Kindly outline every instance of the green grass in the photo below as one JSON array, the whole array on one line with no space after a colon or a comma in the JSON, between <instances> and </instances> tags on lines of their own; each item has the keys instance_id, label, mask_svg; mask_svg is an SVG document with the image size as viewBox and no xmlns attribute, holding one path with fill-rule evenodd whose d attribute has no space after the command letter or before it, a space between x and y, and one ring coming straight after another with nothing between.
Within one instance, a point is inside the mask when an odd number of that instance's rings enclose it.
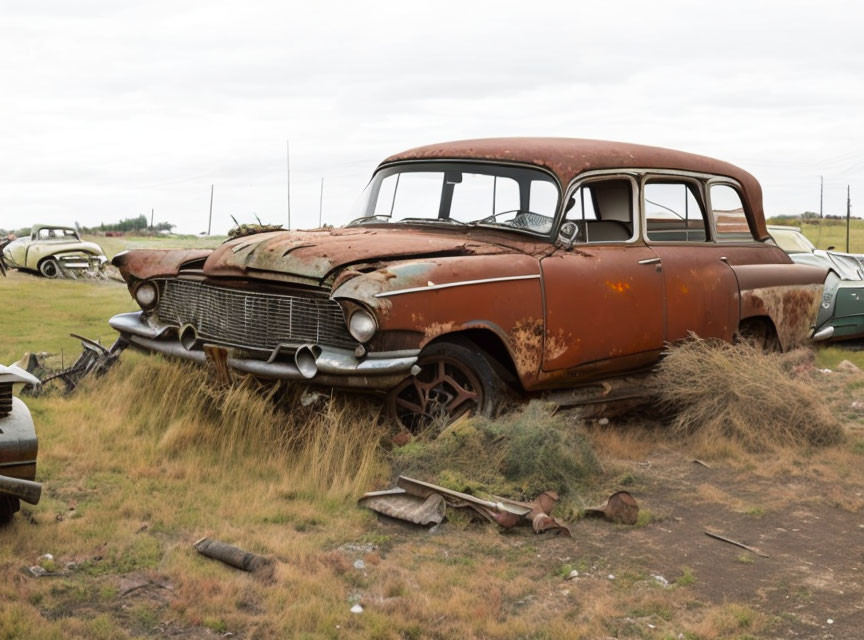
<instances>
[{"instance_id":1,"label":"green grass","mask_svg":"<svg viewBox=\"0 0 864 640\"><path fill-rule=\"evenodd\" d=\"M94 282L44 279L33 275L10 271L6 278L0 277L0 298L3 302L2 335L0 342L0 363L8 364L17 360L26 352L64 353L64 360L68 365L81 351L79 340L69 337L69 333L76 333L92 339L101 339L104 344L111 344L117 335L106 322L113 314L138 309L124 285L116 282Z\"/></svg>"}]
</instances>

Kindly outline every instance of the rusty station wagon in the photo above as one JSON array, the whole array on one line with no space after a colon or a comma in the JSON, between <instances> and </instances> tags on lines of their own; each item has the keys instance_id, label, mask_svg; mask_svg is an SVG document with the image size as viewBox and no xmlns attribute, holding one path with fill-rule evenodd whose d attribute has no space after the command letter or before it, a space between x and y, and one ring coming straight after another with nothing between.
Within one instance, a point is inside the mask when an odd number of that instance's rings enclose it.
<instances>
[{"instance_id":1,"label":"rusty station wagon","mask_svg":"<svg viewBox=\"0 0 864 640\"><path fill-rule=\"evenodd\" d=\"M255 376L306 380L310 383L386 393L390 413L409 429L437 417L492 411L509 392L525 395L555 390L559 397L586 385L650 369L667 344L693 334L730 341L741 332L785 348L810 337L826 275L825 268L793 264L766 231L760 185L749 173L719 160L660 148L592 140L524 138L462 141L421 147L388 158L378 168L362 196L354 220L343 228L263 233L228 241L216 250L135 250L114 259L142 311L117 315L109 322L132 346L203 363L206 344L226 348L228 366Z\"/></svg>"}]
</instances>

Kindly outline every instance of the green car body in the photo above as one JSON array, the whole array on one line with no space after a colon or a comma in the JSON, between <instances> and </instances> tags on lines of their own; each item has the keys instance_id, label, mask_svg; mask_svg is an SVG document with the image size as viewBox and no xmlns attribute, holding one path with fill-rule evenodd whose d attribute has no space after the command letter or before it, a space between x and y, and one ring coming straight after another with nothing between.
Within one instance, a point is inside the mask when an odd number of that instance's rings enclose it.
<instances>
[{"instance_id":1,"label":"green car body","mask_svg":"<svg viewBox=\"0 0 864 640\"><path fill-rule=\"evenodd\" d=\"M836 341L857 339L864 337L864 256L816 249L797 227L768 225L768 229L775 241L790 257L795 263L827 267L829 271L825 283L813 338L818 341Z\"/></svg>"}]
</instances>

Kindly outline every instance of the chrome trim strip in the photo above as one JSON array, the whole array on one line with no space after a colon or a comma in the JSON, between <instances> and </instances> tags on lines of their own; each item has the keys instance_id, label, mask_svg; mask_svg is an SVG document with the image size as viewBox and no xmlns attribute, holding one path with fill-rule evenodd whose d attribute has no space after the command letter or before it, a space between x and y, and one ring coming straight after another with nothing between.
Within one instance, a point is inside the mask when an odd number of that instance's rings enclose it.
<instances>
[{"instance_id":1,"label":"chrome trim strip","mask_svg":"<svg viewBox=\"0 0 864 640\"><path fill-rule=\"evenodd\" d=\"M377 298L388 297L403 294L443 289L462 286L466 286L489 283L533 279L541 279L540 273L531 275L513 276L472 280L441 284L434 284L423 287L417 287L378 293L373 296Z\"/></svg>"},{"instance_id":2,"label":"chrome trim strip","mask_svg":"<svg viewBox=\"0 0 864 640\"><path fill-rule=\"evenodd\" d=\"M833 336L835 330L834 326L829 326L817 331L816 331L812 337L812 341L823 341L828 339Z\"/></svg>"},{"instance_id":3,"label":"chrome trim strip","mask_svg":"<svg viewBox=\"0 0 864 640\"><path fill-rule=\"evenodd\" d=\"M6 468L20 466L36 465L36 460L23 460L19 461L6 462L0 463L0 468Z\"/></svg>"}]
</instances>

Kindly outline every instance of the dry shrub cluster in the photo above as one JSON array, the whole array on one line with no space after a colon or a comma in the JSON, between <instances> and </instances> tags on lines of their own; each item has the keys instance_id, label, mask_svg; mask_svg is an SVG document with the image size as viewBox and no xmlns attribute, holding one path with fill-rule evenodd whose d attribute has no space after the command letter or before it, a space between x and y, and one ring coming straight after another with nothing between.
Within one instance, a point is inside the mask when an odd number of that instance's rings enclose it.
<instances>
[{"instance_id":1,"label":"dry shrub cluster","mask_svg":"<svg viewBox=\"0 0 864 640\"><path fill-rule=\"evenodd\" d=\"M731 442L751 452L764 452L780 447L813 447L833 445L843 440L843 427L832 412L825 391L813 375L812 352L801 350L784 354L766 353L748 344L730 344L693 338L670 349L659 366L653 389L661 409L669 413L672 436L688 438L709 449Z\"/></svg>"},{"instance_id":2,"label":"dry shrub cluster","mask_svg":"<svg viewBox=\"0 0 864 640\"><path fill-rule=\"evenodd\" d=\"M560 415L556 415L553 406L534 400L526 406L494 420L478 417L456 422L436 437L425 436L393 451L394 470L403 474L438 483L449 488L470 493L486 492L518 499L532 499L545 490L554 490L563 496L574 493L597 473L599 466L588 438Z\"/></svg>"},{"instance_id":3,"label":"dry shrub cluster","mask_svg":"<svg viewBox=\"0 0 864 640\"><path fill-rule=\"evenodd\" d=\"M293 475L297 486L330 494L352 495L367 489L371 481L380 473L380 443L384 429L379 418L379 407L371 399L344 394L322 394L305 407L300 395L311 392L307 388L283 383L265 386L251 378L238 379L232 386L216 387L207 368L167 361L157 357L128 357L104 379L95 382L95 391L107 404L110 410L124 415L124 424L136 435L149 435L155 440L157 449L165 455L179 455L187 451L209 451L219 458L226 458L284 462L290 480Z\"/></svg>"}]
</instances>

